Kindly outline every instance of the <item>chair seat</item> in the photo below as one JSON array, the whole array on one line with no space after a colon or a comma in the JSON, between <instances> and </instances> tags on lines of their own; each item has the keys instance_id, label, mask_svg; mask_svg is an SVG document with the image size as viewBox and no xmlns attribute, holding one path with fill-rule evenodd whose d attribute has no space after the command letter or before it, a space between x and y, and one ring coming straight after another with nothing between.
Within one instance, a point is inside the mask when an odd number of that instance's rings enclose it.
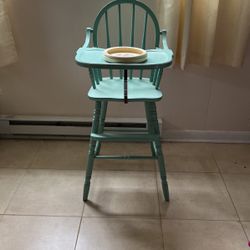
<instances>
[{"instance_id":1,"label":"chair seat","mask_svg":"<svg viewBox=\"0 0 250 250\"><path fill-rule=\"evenodd\" d=\"M123 79L117 78L109 79L111 78L103 78L99 85L97 85L95 90L92 86L88 93L88 98L95 100L103 100L124 101L124 84ZM162 92L156 89L154 85L150 82L148 78L138 79L140 78L134 78L132 79L128 79L128 101L157 101L162 98Z\"/></svg>"}]
</instances>

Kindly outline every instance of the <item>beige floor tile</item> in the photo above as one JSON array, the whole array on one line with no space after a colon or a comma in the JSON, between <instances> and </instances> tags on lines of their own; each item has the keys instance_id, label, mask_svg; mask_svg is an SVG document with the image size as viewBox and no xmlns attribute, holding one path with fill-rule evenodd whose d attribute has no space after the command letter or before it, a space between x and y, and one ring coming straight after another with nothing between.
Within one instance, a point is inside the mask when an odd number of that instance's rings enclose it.
<instances>
[{"instance_id":1,"label":"beige floor tile","mask_svg":"<svg viewBox=\"0 0 250 250\"><path fill-rule=\"evenodd\" d=\"M250 145L248 144L215 144L213 150L213 154L219 168L221 169L222 173L235 173L250 174Z\"/></svg>"},{"instance_id":2,"label":"beige floor tile","mask_svg":"<svg viewBox=\"0 0 250 250\"><path fill-rule=\"evenodd\" d=\"M168 172L169 171L172 172L218 172L218 168L215 161L214 162L213 156L211 150L211 144L201 143L163 143L162 145Z\"/></svg>"},{"instance_id":3,"label":"beige floor tile","mask_svg":"<svg viewBox=\"0 0 250 250\"><path fill-rule=\"evenodd\" d=\"M210 221L181 221L163 220L163 230L165 245L165 250L246 250L250 248L247 245L247 241L241 226L238 222L232 222Z\"/></svg>"},{"instance_id":4,"label":"beige floor tile","mask_svg":"<svg viewBox=\"0 0 250 250\"><path fill-rule=\"evenodd\" d=\"M227 158L234 159L250 159L250 144L213 144L212 151L212 152L216 159L229 159Z\"/></svg>"},{"instance_id":5,"label":"beige floor tile","mask_svg":"<svg viewBox=\"0 0 250 250\"><path fill-rule=\"evenodd\" d=\"M151 154L150 145L149 143L133 143L115 142L117 143L104 142L101 147L101 153L104 154L133 154L140 155Z\"/></svg>"},{"instance_id":6,"label":"beige floor tile","mask_svg":"<svg viewBox=\"0 0 250 250\"><path fill-rule=\"evenodd\" d=\"M94 171L90 189L89 199L84 208L84 216L120 216L159 216L159 211L155 173L151 172L145 172L105 171Z\"/></svg>"},{"instance_id":7,"label":"beige floor tile","mask_svg":"<svg viewBox=\"0 0 250 250\"><path fill-rule=\"evenodd\" d=\"M166 157L165 158L167 169L167 171L172 172L218 172L218 168L213 158L198 156L172 156L170 155Z\"/></svg>"},{"instance_id":8,"label":"beige floor tile","mask_svg":"<svg viewBox=\"0 0 250 250\"><path fill-rule=\"evenodd\" d=\"M158 179L158 185L160 193L160 207L162 216L166 218L179 219L198 219L221 220L237 220L238 218L235 210L221 178L219 174L213 173L170 173L168 177L170 193L170 203L163 201L163 199L159 176Z\"/></svg>"},{"instance_id":9,"label":"beige floor tile","mask_svg":"<svg viewBox=\"0 0 250 250\"><path fill-rule=\"evenodd\" d=\"M122 170L131 171L155 171L156 169L156 164L155 160L106 160L98 159L100 160L95 160L94 167L95 170L112 170L117 171L115 170L124 171Z\"/></svg>"},{"instance_id":10,"label":"beige floor tile","mask_svg":"<svg viewBox=\"0 0 250 250\"><path fill-rule=\"evenodd\" d=\"M3 216L0 220L0 233L1 237L0 242L0 249L5 250L73 250L76 240L78 228L80 222L80 218L74 218L66 217L62 218L58 217L46 217L24 216Z\"/></svg>"},{"instance_id":11,"label":"beige floor tile","mask_svg":"<svg viewBox=\"0 0 250 250\"><path fill-rule=\"evenodd\" d=\"M210 158L212 156L211 145L207 143L185 143L179 142L177 143L162 143L162 145L163 151L166 156L178 156L195 157L197 156L202 157L206 157Z\"/></svg>"},{"instance_id":12,"label":"beige floor tile","mask_svg":"<svg viewBox=\"0 0 250 250\"><path fill-rule=\"evenodd\" d=\"M3 168L28 168L34 158L35 155L38 149L39 145L41 141L31 140L0 140L0 167Z\"/></svg>"},{"instance_id":13,"label":"beige floor tile","mask_svg":"<svg viewBox=\"0 0 250 250\"><path fill-rule=\"evenodd\" d=\"M84 218L82 224L78 240L77 246L76 250L114 250L163 250L163 243L161 229L159 220L145 219L128 219L108 218L110 219L96 218Z\"/></svg>"},{"instance_id":14,"label":"beige floor tile","mask_svg":"<svg viewBox=\"0 0 250 250\"><path fill-rule=\"evenodd\" d=\"M236 160L232 159L224 159L226 160L220 159L216 159L217 164L221 170L222 173L235 174L250 174L250 159L241 159L237 158Z\"/></svg>"},{"instance_id":15,"label":"beige floor tile","mask_svg":"<svg viewBox=\"0 0 250 250\"><path fill-rule=\"evenodd\" d=\"M84 169L86 165L87 160L88 146L88 141L75 141L53 140L40 141L41 143L37 155L30 168L51 169L67 169L71 170L78 169Z\"/></svg>"},{"instance_id":16,"label":"beige floor tile","mask_svg":"<svg viewBox=\"0 0 250 250\"><path fill-rule=\"evenodd\" d=\"M234 174L236 175L228 174L224 174L223 176L229 192L232 198L241 220L250 220L250 175Z\"/></svg>"},{"instance_id":17,"label":"beige floor tile","mask_svg":"<svg viewBox=\"0 0 250 250\"><path fill-rule=\"evenodd\" d=\"M20 186L15 194L6 211L7 214L32 215L48 215L77 216L81 215L83 206L82 197L83 175L83 171L53 170L27 170L27 173L24 177Z\"/></svg>"},{"instance_id":18,"label":"beige floor tile","mask_svg":"<svg viewBox=\"0 0 250 250\"><path fill-rule=\"evenodd\" d=\"M243 222L242 224L247 235L249 241L250 243L250 222Z\"/></svg>"},{"instance_id":19,"label":"beige floor tile","mask_svg":"<svg viewBox=\"0 0 250 250\"><path fill-rule=\"evenodd\" d=\"M4 212L8 205L21 180L25 172L25 170L23 169L0 169L0 214L4 213Z\"/></svg>"}]
</instances>

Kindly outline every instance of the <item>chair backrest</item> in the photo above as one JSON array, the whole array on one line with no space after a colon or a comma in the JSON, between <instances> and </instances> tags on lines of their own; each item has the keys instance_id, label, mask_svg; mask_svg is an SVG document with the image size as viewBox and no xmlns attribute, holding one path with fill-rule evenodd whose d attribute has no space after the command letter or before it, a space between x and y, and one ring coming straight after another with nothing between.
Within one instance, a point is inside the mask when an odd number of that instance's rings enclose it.
<instances>
[{"instance_id":1,"label":"chair backrest","mask_svg":"<svg viewBox=\"0 0 250 250\"><path fill-rule=\"evenodd\" d=\"M160 39L160 31L159 24L155 15L151 9L148 6L141 2L136 0L114 0L102 8L95 20L93 28L93 46L98 47L107 48L115 46L132 46L139 47L144 49L155 48L159 47ZM150 77L150 81L153 82L160 70L152 70L146 73L146 77ZM135 73L132 69L129 72L129 78L132 79L136 75L141 78L143 77L145 71L140 70ZM93 70L93 76L97 81L102 79L102 72L99 70ZM109 70L109 77L113 79L114 74L113 70ZM120 71L119 76L123 77L122 71Z\"/></svg>"},{"instance_id":2,"label":"chair backrest","mask_svg":"<svg viewBox=\"0 0 250 250\"><path fill-rule=\"evenodd\" d=\"M94 46L98 47L101 39L103 43L101 47L122 46L135 46L143 48L143 49L153 47L159 47L160 33L159 25L157 19L151 9L143 3L136 0L114 0L108 4L101 10L96 18L93 29L93 42ZM152 43L147 45L148 40Z\"/></svg>"}]
</instances>

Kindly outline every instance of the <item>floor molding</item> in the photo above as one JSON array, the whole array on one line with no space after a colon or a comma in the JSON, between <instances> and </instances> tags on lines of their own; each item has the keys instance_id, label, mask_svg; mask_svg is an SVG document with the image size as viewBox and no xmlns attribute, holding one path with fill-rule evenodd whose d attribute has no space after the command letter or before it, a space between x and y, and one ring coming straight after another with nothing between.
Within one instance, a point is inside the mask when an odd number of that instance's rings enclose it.
<instances>
[{"instance_id":1,"label":"floor molding","mask_svg":"<svg viewBox=\"0 0 250 250\"><path fill-rule=\"evenodd\" d=\"M47 116L0 116L0 138L41 139L65 139L63 140L71 139L75 140L88 138L91 130L92 117L61 117L55 116L51 117ZM161 136L163 141L178 142L201 142L224 143L250 143L250 131L226 131L204 130L163 130L163 123L161 119L159 121ZM125 128L129 130L135 130L138 132L147 128L147 124L145 118L108 118L105 123L109 128L118 129Z\"/></svg>"}]
</instances>

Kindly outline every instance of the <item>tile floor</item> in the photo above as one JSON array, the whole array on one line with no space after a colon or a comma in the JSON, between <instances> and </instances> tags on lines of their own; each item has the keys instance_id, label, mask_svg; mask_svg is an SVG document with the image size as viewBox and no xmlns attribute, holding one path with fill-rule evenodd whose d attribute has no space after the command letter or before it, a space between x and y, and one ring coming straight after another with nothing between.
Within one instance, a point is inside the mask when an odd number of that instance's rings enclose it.
<instances>
[{"instance_id":1,"label":"tile floor","mask_svg":"<svg viewBox=\"0 0 250 250\"><path fill-rule=\"evenodd\" d=\"M81 199L84 171L88 146L87 141L0 140L0 250L7 250L113 250L247 250L250 237L250 145L232 144L176 143L164 143L163 148L168 168L168 176L171 199L170 203L164 203L159 183L159 175L154 161L96 161L90 194L90 201L84 204ZM103 146L102 152L118 152L124 154L135 151L139 154L151 152L149 146L144 144L120 144L110 143Z\"/></svg>"}]
</instances>

